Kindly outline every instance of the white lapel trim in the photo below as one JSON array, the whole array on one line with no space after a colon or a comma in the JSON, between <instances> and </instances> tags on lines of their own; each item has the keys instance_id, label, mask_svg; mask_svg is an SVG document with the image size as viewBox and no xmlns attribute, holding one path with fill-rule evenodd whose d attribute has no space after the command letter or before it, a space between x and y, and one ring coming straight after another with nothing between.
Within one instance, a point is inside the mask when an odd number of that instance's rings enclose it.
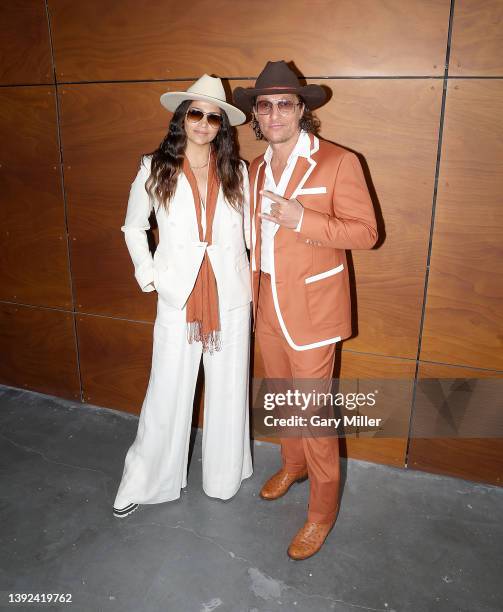
<instances>
[{"instance_id":1,"label":"white lapel trim","mask_svg":"<svg viewBox=\"0 0 503 612\"><path fill-rule=\"evenodd\" d=\"M271 284L274 307L276 312L281 329L287 342L291 348L297 351L302 351L317 348L342 341L340 336L330 338L309 344L299 345L294 342L287 329L280 309L277 292L275 273L275 267L274 246L273 244L272 255L272 261ZM309 156L308 161L310 165L294 191L291 197L294 198L298 195L299 190L301 189L318 163ZM319 139L314 135L313 143L313 147L310 152L311 156L319 150ZM278 225L275 229L274 235L280 226Z\"/></svg>"},{"instance_id":2,"label":"white lapel trim","mask_svg":"<svg viewBox=\"0 0 503 612\"><path fill-rule=\"evenodd\" d=\"M252 234L251 238L252 256L252 271L257 271L256 252L256 242L257 236L255 220L256 216L256 212L258 205L258 180L260 173L260 169L265 163L264 159L259 165L257 169L255 179L253 191L254 193L254 207L252 216L251 221Z\"/></svg>"},{"instance_id":3,"label":"white lapel trim","mask_svg":"<svg viewBox=\"0 0 503 612\"><path fill-rule=\"evenodd\" d=\"M317 162L310 157L306 159L308 160L309 166L303 176L300 180L293 192L290 199L295 199L316 166ZM277 223L273 231L273 239L280 227ZM314 148L314 146L310 153L312 154L318 150L318 147ZM318 140L315 136L315 140L318 141Z\"/></svg>"}]
</instances>

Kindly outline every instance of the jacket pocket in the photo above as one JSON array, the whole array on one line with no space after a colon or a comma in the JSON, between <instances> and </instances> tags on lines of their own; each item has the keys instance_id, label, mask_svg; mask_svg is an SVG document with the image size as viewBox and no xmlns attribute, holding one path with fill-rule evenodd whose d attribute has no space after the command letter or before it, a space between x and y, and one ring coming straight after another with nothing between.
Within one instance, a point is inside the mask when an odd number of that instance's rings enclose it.
<instances>
[{"instance_id":1,"label":"jacket pocket","mask_svg":"<svg viewBox=\"0 0 503 612\"><path fill-rule=\"evenodd\" d=\"M296 192L298 196L305 195L326 194L327 190L326 186L322 186L318 187L302 188Z\"/></svg>"},{"instance_id":2,"label":"jacket pocket","mask_svg":"<svg viewBox=\"0 0 503 612\"><path fill-rule=\"evenodd\" d=\"M307 277L304 279L305 284L310 284L324 279L339 273L344 269L344 264L340 264L340 265L336 267L321 273Z\"/></svg>"},{"instance_id":3,"label":"jacket pocket","mask_svg":"<svg viewBox=\"0 0 503 612\"><path fill-rule=\"evenodd\" d=\"M317 328L326 328L334 325L338 323L340 319L341 307L346 301L346 295L345 286L346 282L345 273L345 265L342 263L338 266L304 279L304 285L305 289L309 315L312 325Z\"/></svg>"}]
</instances>

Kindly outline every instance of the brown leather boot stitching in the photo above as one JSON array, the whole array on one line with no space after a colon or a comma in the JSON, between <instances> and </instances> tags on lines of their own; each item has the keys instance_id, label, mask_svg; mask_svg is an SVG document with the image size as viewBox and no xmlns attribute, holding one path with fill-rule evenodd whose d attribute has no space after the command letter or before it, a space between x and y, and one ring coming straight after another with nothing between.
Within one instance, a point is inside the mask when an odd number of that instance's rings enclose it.
<instances>
[{"instance_id":1,"label":"brown leather boot stitching","mask_svg":"<svg viewBox=\"0 0 503 612\"><path fill-rule=\"evenodd\" d=\"M260 492L260 497L266 500L274 500L284 496L294 482L303 482L308 476L307 469L299 473L290 473L282 468L276 473L265 483Z\"/></svg>"},{"instance_id":2,"label":"brown leather boot stitching","mask_svg":"<svg viewBox=\"0 0 503 612\"><path fill-rule=\"evenodd\" d=\"M297 532L288 549L287 553L293 560L304 560L314 555L320 550L335 522L324 524L311 522L307 521L301 529Z\"/></svg>"}]
</instances>

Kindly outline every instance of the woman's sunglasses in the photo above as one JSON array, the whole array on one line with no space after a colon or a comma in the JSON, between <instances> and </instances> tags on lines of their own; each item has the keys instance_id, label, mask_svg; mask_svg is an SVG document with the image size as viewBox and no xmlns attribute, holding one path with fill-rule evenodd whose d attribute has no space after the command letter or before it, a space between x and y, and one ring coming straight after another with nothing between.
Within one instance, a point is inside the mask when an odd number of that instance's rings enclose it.
<instances>
[{"instance_id":1,"label":"woman's sunglasses","mask_svg":"<svg viewBox=\"0 0 503 612\"><path fill-rule=\"evenodd\" d=\"M207 122L210 127L214 129L219 129L222 124L222 114L212 112L206 113L196 108L189 108L186 114L187 120L193 123L197 123L202 120L204 116L206 116Z\"/></svg>"}]
</instances>

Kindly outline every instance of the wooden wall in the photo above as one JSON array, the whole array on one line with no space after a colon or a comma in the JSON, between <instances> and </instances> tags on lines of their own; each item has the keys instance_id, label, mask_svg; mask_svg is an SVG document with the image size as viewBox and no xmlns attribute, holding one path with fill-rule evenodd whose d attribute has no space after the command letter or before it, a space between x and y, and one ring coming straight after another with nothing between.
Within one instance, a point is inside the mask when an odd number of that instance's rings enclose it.
<instances>
[{"instance_id":1,"label":"wooden wall","mask_svg":"<svg viewBox=\"0 0 503 612\"><path fill-rule=\"evenodd\" d=\"M351 254L357 283L354 298L358 316L358 335L343 344L339 372L342 377L410 379L412 390L395 399L412 424L423 408L415 400L414 383L424 377L503 377L503 221L501 168L503 161L503 3L499 0L318 0L193 1L190 6L169 0L118 1L20 0L0 7L0 135L3 147L0 172L2 214L0 276L0 335L2 342L0 382L137 413L141 406L150 368L156 294L140 292L120 229L140 153L154 149L165 134L170 116L158 102L161 92L184 89L204 72L228 78L230 87L251 84L268 59L293 61L310 82L323 83L334 92L331 101L319 111L323 136L360 154L377 210L381 237L375 250ZM348 439L343 447L348 456L501 484L503 457L502 439ZM238 128L242 154L248 160L264 150L247 124ZM256 354L254 375L261 376L261 357ZM481 419L487 407L480 404Z\"/></svg>"}]
</instances>

